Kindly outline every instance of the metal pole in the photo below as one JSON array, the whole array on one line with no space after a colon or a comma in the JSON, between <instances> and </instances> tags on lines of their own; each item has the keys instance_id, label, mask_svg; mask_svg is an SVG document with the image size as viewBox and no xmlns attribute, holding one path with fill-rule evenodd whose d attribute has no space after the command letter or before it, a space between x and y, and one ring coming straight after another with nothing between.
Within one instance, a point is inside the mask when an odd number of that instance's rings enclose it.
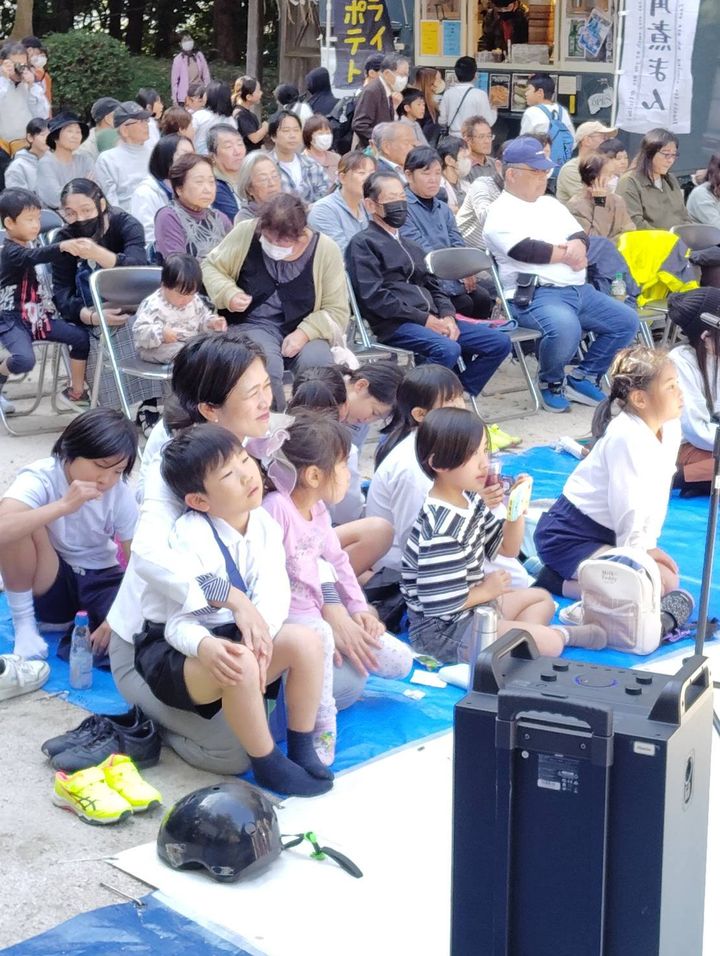
<instances>
[{"instance_id":1,"label":"metal pole","mask_svg":"<svg viewBox=\"0 0 720 956\"><path fill-rule=\"evenodd\" d=\"M626 0L619 0L619 8L617 14L617 26L615 50L616 64L614 71L613 96L613 101L611 111L611 127L616 129L616 123L619 103L618 102L618 90L620 77L620 73L622 66L622 56L624 41L624 22L627 15L626 4Z\"/></svg>"},{"instance_id":2,"label":"metal pole","mask_svg":"<svg viewBox=\"0 0 720 956\"><path fill-rule=\"evenodd\" d=\"M720 499L720 425L716 428L713 452L714 468L710 499L704 563L695 647L696 655L702 655L706 633L711 582L714 561L715 539L717 526L718 510Z\"/></svg>"}]
</instances>

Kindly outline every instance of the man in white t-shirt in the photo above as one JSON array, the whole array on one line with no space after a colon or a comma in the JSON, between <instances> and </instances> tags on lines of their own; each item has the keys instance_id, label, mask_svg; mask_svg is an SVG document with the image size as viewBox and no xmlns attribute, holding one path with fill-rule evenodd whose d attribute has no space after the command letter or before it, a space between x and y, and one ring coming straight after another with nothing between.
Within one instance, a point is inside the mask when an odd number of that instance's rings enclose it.
<instances>
[{"instance_id":1,"label":"man in white t-shirt","mask_svg":"<svg viewBox=\"0 0 720 956\"><path fill-rule=\"evenodd\" d=\"M459 136L463 122L471 116L481 116L491 126L496 122L497 110L492 108L487 93L473 86L477 69L475 60L469 56L463 56L456 61L454 70L458 83L446 89L441 101L438 122L441 127L447 126L450 135Z\"/></svg>"},{"instance_id":2,"label":"man in white t-shirt","mask_svg":"<svg viewBox=\"0 0 720 956\"><path fill-rule=\"evenodd\" d=\"M574 125L567 110L554 100L555 92L555 82L548 73L537 73L528 79L526 95L527 107L522 116L520 131L520 135L547 134L550 126L550 119L548 112L552 115L556 115L574 138L575 132Z\"/></svg>"},{"instance_id":3,"label":"man in white t-shirt","mask_svg":"<svg viewBox=\"0 0 720 956\"><path fill-rule=\"evenodd\" d=\"M504 190L488 210L484 232L487 248L497 261L503 287L519 325L542 332L538 354L540 389L544 408L552 413L569 410L568 398L581 404L596 405L605 397L599 386L600 378L605 374L616 351L632 342L638 331L638 320L634 309L598 291L586 281L588 237L567 209L551 196L545 195L548 171L553 167L536 138L520 137L506 145L503 154ZM582 337L590 331L596 336L580 363L567 377L565 369L577 352Z\"/></svg>"}]
</instances>

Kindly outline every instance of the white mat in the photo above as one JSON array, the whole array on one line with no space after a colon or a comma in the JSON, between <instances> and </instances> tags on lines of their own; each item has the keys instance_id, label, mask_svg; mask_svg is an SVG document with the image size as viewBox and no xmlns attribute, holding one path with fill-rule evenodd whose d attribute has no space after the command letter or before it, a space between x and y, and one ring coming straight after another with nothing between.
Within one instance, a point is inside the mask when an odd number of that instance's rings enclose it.
<instances>
[{"instance_id":1,"label":"white mat","mask_svg":"<svg viewBox=\"0 0 720 956\"><path fill-rule=\"evenodd\" d=\"M122 853L113 864L161 890L166 902L202 924L218 924L237 942L243 940L265 956L395 956L445 956L449 952L451 784L452 734L448 734L395 753L337 777L333 792L312 800L288 799L279 811L281 830L286 834L314 829L321 841L346 853L364 872L364 878L355 881L331 863L314 861L293 851L286 853L265 875L250 883L220 885L196 873L176 873L157 859L154 842ZM717 956L720 948L720 740L714 734L707 878L704 956ZM720 711L720 693L716 692L716 706Z\"/></svg>"}]
</instances>

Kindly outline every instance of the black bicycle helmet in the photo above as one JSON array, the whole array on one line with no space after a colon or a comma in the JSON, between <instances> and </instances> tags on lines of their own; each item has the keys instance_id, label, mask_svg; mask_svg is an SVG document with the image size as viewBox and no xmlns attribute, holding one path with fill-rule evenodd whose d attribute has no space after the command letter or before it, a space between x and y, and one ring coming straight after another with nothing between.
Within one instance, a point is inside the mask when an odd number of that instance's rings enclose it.
<instances>
[{"instance_id":1,"label":"black bicycle helmet","mask_svg":"<svg viewBox=\"0 0 720 956\"><path fill-rule=\"evenodd\" d=\"M196 790L179 800L166 814L161 824L157 840L157 854L173 869L196 869L204 867L212 878L221 882L232 882L263 870L278 857L282 849L277 818L271 803L259 790L242 781L238 780Z\"/></svg>"}]
</instances>

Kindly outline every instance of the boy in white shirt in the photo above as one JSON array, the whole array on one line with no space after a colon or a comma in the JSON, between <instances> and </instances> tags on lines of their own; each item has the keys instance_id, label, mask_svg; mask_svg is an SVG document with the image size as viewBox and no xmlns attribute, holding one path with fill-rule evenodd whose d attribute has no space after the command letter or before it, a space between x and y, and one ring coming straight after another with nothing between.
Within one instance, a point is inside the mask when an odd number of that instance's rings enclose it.
<instances>
[{"instance_id":1,"label":"boy in white shirt","mask_svg":"<svg viewBox=\"0 0 720 956\"><path fill-rule=\"evenodd\" d=\"M548 134L551 118L548 113L557 115L558 119L563 123L574 138L575 130L574 125L567 110L554 100L555 92L555 82L549 74L539 72L528 79L526 95L527 107L522 116L520 131L520 135Z\"/></svg>"},{"instance_id":2,"label":"boy in white shirt","mask_svg":"<svg viewBox=\"0 0 720 956\"><path fill-rule=\"evenodd\" d=\"M166 628L148 621L136 641L135 665L156 697L164 704L211 719L220 709L249 756L257 783L279 792L310 797L331 789L333 776L316 756L311 739L319 703L323 669L323 649L319 638L310 628L284 624L291 600L281 533L275 521L261 507L263 485L259 465L246 452L239 438L220 426L205 423L176 436L163 450L162 476L172 491L190 510L177 519L170 540L171 549L181 551L193 573L214 580L217 592L206 608L190 613L167 598ZM284 674L288 717L287 758L278 749L271 736L264 711L264 688ZM215 606L216 601L226 603L234 590L245 593L264 617L265 629L239 633L232 611ZM157 607L158 594L150 596Z\"/></svg>"}]
</instances>

